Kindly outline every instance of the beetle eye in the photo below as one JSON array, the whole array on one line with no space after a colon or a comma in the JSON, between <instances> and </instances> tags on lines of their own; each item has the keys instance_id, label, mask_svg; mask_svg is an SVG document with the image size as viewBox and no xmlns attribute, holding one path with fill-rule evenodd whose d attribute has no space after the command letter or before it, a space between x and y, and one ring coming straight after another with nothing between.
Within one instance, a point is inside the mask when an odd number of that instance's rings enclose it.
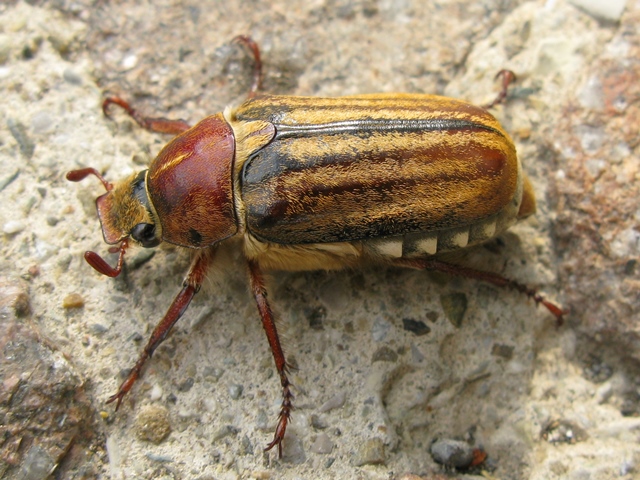
<instances>
[{"instance_id":1,"label":"beetle eye","mask_svg":"<svg viewBox=\"0 0 640 480\"><path fill-rule=\"evenodd\" d=\"M156 232L155 225L147 223L139 223L132 229L131 233L131 237L136 241L146 248L151 248L156 246L160 244L160 239L156 237L155 232Z\"/></svg>"}]
</instances>

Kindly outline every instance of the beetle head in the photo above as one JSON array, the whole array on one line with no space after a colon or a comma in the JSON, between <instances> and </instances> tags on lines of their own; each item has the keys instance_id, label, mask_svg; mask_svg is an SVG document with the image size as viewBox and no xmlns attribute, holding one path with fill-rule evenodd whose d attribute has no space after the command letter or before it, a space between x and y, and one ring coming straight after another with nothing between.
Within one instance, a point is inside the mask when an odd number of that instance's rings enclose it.
<instances>
[{"instance_id":1,"label":"beetle head","mask_svg":"<svg viewBox=\"0 0 640 480\"><path fill-rule=\"evenodd\" d=\"M103 260L97 253L89 251L85 253L85 260L99 272L112 277L118 276L122 268L124 254L128 246L129 238L144 247L154 247L161 243L161 238L157 230L145 188L146 170L133 175L116 185L106 181L99 172L91 167L72 171L67 174L67 179L71 181L80 181L89 175L93 175L100 179L107 191L95 200L105 242L111 245L120 244L118 249L120 253L117 266L113 268Z\"/></svg>"},{"instance_id":2,"label":"beetle head","mask_svg":"<svg viewBox=\"0 0 640 480\"><path fill-rule=\"evenodd\" d=\"M105 243L112 245L119 244L120 255L116 267L110 267L96 252L85 252L85 260L99 272L114 277L120 273L129 238L144 247L155 247L163 241L190 248L204 248L231 236L238 231L233 194L233 163L235 151L234 132L221 113L206 118L190 129L177 136L163 148L147 170L132 175L114 186L92 167L72 171L67 174L67 180L79 181L90 175L95 175L103 184L107 192L97 198L96 204Z\"/></svg>"}]
</instances>

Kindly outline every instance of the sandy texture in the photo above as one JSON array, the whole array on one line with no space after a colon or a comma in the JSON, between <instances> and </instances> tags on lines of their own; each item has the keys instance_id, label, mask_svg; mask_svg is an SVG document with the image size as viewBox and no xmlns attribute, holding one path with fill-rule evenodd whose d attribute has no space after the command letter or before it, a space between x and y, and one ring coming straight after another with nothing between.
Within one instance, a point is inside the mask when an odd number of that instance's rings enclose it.
<instances>
[{"instance_id":1,"label":"sandy texture","mask_svg":"<svg viewBox=\"0 0 640 480\"><path fill-rule=\"evenodd\" d=\"M224 2L125 2L95 6L90 2L12 2L0 6L0 181L2 364L0 477L42 479L50 472L60 478L166 479L305 478L431 478L446 473L468 479L484 474L503 479L632 479L640 475L638 334L640 214L638 207L640 97L639 2L539 2L415 1L334 0L302 2L274 1L222 6ZM328 96L393 91L438 93L486 104L498 90L492 76L505 67L520 77L507 104L494 112L512 135L538 195L539 214L464 258L466 264L502 273L538 289L572 311L564 327L556 328L552 316L517 294L474 282L419 272L380 268L332 273L272 274L270 297L281 318L293 372L296 408L282 460L261 451L271 439L280 401L279 383L252 298L238 245L227 246L206 287L156 355L118 413L105 404L178 289L189 264L189 253L172 247L129 252L127 270L115 281L97 274L81 258L86 249L107 255L92 201L104 190L95 179L72 185L63 178L70 169L92 165L112 181L143 168L169 138L144 132L118 111L114 121L104 118L99 108L105 91L120 94L148 114L195 121L243 98L250 83L251 61L231 40L238 33L250 34L262 47L267 92ZM430 454L434 440L454 440L488 453L486 463L467 472L439 466ZM49 407L56 421L41 423Z\"/></svg>"}]
</instances>

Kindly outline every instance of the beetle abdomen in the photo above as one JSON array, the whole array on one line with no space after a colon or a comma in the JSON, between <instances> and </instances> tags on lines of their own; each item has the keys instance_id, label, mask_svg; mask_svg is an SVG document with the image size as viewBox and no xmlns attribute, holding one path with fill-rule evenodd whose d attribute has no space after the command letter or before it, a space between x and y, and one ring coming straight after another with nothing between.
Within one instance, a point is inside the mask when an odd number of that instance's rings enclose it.
<instances>
[{"instance_id":1,"label":"beetle abdomen","mask_svg":"<svg viewBox=\"0 0 640 480\"><path fill-rule=\"evenodd\" d=\"M266 96L248 101L236 111L236 119L243 121L259 119L272 122L276 130L275 139L246 159L236 159L244 163L241 184L247 230L260 240L281 244L299 244L356 241L465 228L470 236L472 226L495 217L496 223L504 210L513 210L513 202L520 204L521 179L514 146L496 120L483 109L452 99L427 95L366 95L331 99Z\"/></svg>"}]
</instances>

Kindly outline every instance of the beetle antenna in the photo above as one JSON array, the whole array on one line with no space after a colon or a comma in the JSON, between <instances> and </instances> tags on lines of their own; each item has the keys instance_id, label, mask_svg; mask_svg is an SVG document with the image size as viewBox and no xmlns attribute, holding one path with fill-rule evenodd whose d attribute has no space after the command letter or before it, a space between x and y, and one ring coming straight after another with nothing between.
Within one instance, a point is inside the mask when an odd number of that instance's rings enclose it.
<instances>
[{"instance_id":1,"label":"beetle antenna","mask_svg":"<svg viewBox=\"0 0 640 480\"><path fill-rule=\"evenodd\" d=\"M85 178L90 175L94 175L100 180L107 191L111 191L114 187L112 183L108 182L96 169L91 167L90 167L69 171L66 175L67 180L75 182L81 181Z\"/></svg>"},{"instance_id":2,"label":"beetle antenna","mask_svg":"<svg viewBox=\"0 0 640 480\"><path fill-rule=\"evenodd\" d=\"M124 255L128 247L128 239L125 238L121 243L119 249L119 255L116 267L111 266L98 254L96 252L90 251L85 252L84 257L87 262L97 271L102 274L113 278L118 276L122 270L124 259Z\"/></svg>"}]
</instances>

